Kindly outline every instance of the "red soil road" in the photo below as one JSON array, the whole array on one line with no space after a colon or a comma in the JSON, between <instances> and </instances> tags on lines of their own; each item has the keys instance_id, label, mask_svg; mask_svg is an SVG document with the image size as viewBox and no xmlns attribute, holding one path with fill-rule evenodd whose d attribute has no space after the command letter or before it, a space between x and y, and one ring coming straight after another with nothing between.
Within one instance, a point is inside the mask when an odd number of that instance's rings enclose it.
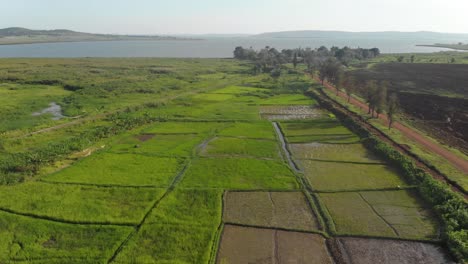
<instances>
[{"instance_id":1,"label":"red soil road","mask_svg":"<svg viewBox=\"0 0 468 264\"><path fill-rule=\"evenodd\" d=\"M468 161L460 157L449 151L437 144L429 140L415 130L395 121L392 127L398 130L404 134L408 138L423 146L426 150L436 154L444 158L454 166L466 174L468 174ZM354 98L351 98L350 103L358 107L367 112L369 110L368 106L364 103ZM386 124L388 124L388 117L384 114L382 114L378 117ZM324 86L329 89L335 91L337 90L330 84L324 81ZM347 99L347 95L340 91L339 94L340 97ZM318 78L314 77L315 80L320 83L320 81Z\"/></svg>"}]
</instances>

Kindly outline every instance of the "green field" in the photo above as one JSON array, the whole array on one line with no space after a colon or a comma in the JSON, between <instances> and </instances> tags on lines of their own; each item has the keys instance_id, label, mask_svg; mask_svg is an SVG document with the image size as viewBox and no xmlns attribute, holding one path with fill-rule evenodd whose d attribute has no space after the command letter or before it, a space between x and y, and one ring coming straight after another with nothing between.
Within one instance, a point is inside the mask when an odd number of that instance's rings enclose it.
<instances>
[{"instance_id":1,"label":"green field","mask_svg":"<svg viewBox=\"0 0 468 264\"><path fill-rule=\"evenodd\" d=\"M297 71L284 70L279 78L264 74L251 74L252 63L223 59L83 59L0 59L0 92L9 91L14 99L0 106L0 118L10 120L0 126L0 238L0 263L215 263L225 226L242 226L267 235L272 244L279 233L281 246L295 248L295 243L305 250L310 247L300 238L313 235L321 243L319 255L328 256L332 254L324 245L325 240L337 235L397 238L413 240L437 240L438 224L431 209L423 204L412 186L408 185L397 171L366 148L359 137L346 128L331 114L318 106L317 102L303 94L310 88L311 80ZM52 101L59 103L65 118L53 121L49 116L30 116ZM270 116L277 116L282 133L276 132ZM287 161L288 153L301 170L292 169ZM290 245L289 236L299 239ZM282 149L283 132L286 146Z\"/></svg>"}]
</instances>

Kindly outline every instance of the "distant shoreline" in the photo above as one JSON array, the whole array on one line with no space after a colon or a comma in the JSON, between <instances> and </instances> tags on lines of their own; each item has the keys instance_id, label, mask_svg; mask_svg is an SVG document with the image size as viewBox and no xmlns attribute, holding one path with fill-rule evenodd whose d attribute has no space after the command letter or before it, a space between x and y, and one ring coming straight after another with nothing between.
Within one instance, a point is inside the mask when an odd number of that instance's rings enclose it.
<instances>
[{"instance_id":1,"label":"distant shoreline","mask_svg":"<svg viewBox=\"0 0 468 264\"><path fill-rule=\"evenodd\" d=\"M433 45L425 44L416 45L416 46L421 47L428 47L445 48L455 50L464 51L468 51L468 44L461 45L455 44L431 44Z\"/></svg>"},{"instance_id":2,"label":"distant shoreline","mask_svg":"<svg viewBox=\"0 0 468 264\"><path fill-rule=\"evenodd\" d=\"M69 43L92 42L109 42L132 41L202 41L205 39L185 38L140 38L142 37L115 39L89 39L69 40L46 40L24 41L18 41L6 42L2 42L2 38L0 36L0 46L15 45L26 45L37 44L60 43Z\"/></svg>"}]
</instances>

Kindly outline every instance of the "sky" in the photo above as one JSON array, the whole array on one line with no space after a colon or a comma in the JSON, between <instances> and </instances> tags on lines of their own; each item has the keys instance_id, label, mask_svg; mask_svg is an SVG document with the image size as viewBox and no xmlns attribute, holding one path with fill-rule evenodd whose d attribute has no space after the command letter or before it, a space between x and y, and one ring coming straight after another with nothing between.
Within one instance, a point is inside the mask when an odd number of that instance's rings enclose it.
<instances>
[{"instance_id":1,"label":"sky","mask_svg":"<svg viewBox=\"0 0 468 264\"><path fill-rule=\"evenodd\" d=\"M32 29L69 29L84 32L118 34L210 34L214 33L227 34L241 33L252 34L267 32L299 30L385 31L429 31L459 33L468 33L468 0L77 0L0 0L1 11L0 20L0 28L11 27L24 27Z\"/></svg>"}]
</instances>

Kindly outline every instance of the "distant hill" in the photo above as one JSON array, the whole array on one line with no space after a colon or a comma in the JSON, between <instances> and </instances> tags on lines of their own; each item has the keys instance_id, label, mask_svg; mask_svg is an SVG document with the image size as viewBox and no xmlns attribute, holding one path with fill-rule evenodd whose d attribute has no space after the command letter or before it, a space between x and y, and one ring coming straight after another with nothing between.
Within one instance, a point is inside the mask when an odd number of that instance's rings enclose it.
<instances>
[{"instance_id":1,"label":"distant hill","mask_svg":"<svg viewBox=\"0 0 468 264\"><path fill-rule=\"evenodd\" d=\"M188 40L189 38L176 37L170 36L133 35L123 35L101 34L97 34L78 32L64 29L48 30L34 30L18 27L12 27L8 28L0 29L0 45L25 44L59 42L71 42L94 41L110 41L133 40Z\"/></svg>"},{"instance_id":2,"label":"distant hill","mask_svg":"<svg viewBox=\"0 0 468 264\"><path fill-rule=\"evenodd\" d=\"M252 37L277 38L331 38L329 39L338 38L387 38L392 39L396 38L400 39L405 38L409 38L425 40L435 40L439 39L444 40L444 39L464 41L468 41L468 34L442 33L425 31L413 32L400 32L396 31L374 32L358 32L334 31L304 30L306 31L294 31L272 32L255 35Z\"/></svg>"}]
</instances>

